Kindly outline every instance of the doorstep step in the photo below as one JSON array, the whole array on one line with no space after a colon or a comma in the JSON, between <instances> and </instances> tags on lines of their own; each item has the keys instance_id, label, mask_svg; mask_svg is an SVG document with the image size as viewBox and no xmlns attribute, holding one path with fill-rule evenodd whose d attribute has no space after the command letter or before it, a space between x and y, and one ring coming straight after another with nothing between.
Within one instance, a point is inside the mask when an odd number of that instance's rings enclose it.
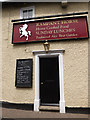
<instances>
[{"instance_id":1,"label":"doorstep step","mask_svg":"<svg viewBox=\"0 0 90 120\"><path fill-rule=\"evenodd\" d=\"M59 110L59 107L57 106L41 106L40 105L39 110Z\"/></svg>"}]
</instances>

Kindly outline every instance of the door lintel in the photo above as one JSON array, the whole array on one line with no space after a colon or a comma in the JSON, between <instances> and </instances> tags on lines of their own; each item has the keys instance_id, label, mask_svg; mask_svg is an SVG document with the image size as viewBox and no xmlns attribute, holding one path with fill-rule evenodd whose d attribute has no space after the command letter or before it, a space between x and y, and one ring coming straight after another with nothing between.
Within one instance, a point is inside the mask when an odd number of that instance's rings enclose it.
<instances>
[{"instance_id":1,"label":"door lintel","mask_svg":"<svg viewBox=\"0 0 90 120\"><path fill-rule=\"evenodd\" d=\"M39 55L42 54L46 54L47 55L53 53L64 53L66 51L62 49L58 50L49 50L47 54L46 53L46 52L42 50L38 51L32 51L32 52L34 55L39 54Z\"/></svg>"}]
</instances>

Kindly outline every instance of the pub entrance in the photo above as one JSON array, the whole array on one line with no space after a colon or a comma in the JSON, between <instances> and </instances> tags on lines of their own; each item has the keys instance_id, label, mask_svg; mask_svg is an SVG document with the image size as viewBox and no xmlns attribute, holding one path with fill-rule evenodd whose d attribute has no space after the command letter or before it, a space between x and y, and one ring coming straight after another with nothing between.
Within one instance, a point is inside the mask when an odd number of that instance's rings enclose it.
<instances>
[{"instance_id":1,"label":"pub entrance","mask_svg":"<svg viewBox=\"0 0 90 120\"><path fill-rule=\"evenodd\" d=\"M59 105L60 97L59 81L59 60L58 56L53 56L55 57L40 58L39 64L40 70L39 75L40 73L40 105Z\"/></svg>"}]
</instances>

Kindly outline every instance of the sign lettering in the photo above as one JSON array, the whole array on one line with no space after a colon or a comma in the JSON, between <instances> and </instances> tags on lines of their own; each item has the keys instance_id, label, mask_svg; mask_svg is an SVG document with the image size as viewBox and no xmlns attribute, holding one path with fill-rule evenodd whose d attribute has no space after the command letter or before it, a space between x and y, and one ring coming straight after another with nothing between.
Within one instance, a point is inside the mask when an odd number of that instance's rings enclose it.
<instances>
[{"instance_id":1,"label":"sign lettering","mask_svg":"<svg viewBox=\"0 0 90 120\"><path fill-rule=\"evenodd\" d=\"M77 17L63 18L51 20L51 19L49 20L35 21L19 23L14 23L13 28L13 43L19 43L30 42L34 42L48 40L58 40L69 39L88 38L88 33L87 20L86 16L82 16L84 17Z\"/></svg>"}]
</instances>

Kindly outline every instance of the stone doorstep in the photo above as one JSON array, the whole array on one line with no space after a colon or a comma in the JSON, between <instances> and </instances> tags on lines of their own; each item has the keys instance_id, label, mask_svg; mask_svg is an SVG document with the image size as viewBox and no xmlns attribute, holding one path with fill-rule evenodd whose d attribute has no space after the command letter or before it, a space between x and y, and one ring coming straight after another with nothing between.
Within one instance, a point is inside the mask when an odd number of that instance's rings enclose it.
<instances>
[{"instance_id":1,"label":"stone doorstep","mask_svg":"<svg viewBox=\"0 0 90 120\"><path fill-rule=\"evenodd\" d=\"M40 105L39 110L59 110L59 106L41 106Z\"/></svg>"}]
</instances>

